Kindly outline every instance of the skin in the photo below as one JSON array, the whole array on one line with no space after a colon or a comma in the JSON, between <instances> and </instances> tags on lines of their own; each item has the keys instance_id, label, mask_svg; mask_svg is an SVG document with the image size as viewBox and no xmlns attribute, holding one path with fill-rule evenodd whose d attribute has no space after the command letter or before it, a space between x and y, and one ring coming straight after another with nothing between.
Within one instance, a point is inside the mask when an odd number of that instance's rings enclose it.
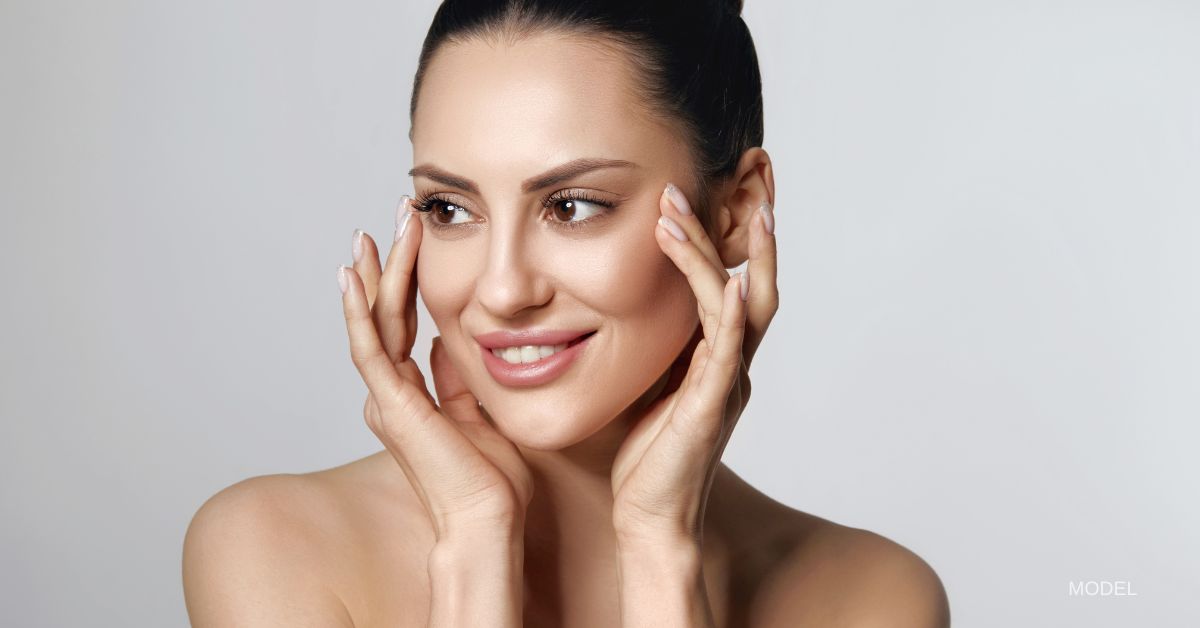
<instances>
[{"instance_id":1,"label":"skin","mask_svg":"<svg viewBox=\"0 0 1200 628\"><path fill-rule=\"evenodd\" d=\"M691 163L677 130L637 100L631 65L603 43L546 32L507 43L471 41L446 45L430 64L414 121L414 181L419 198L437 193L434 209L463 208L452 216L414 214L381 268L376 240L356 231L356 260L343 295L352 355L370 391L363 414L386 450L339 467L308 474L260 476L231 486L207 501L191 522L184 548L184 586L194 626L425 626L434 610L429 554L448 540L470 538L479 563L498 545L518 548L517 581L525 626L685 625L690 626L948 626L945 589L932 569L911 551L879 535L800 512L759 493L718 460L749 397L748 367L777 307L774 236L764 228L774 219L757 208L775 198L770 157L760 147L745 151L733 176L707 199L713 212L710 229L671 202L663 188L674 181L691 200ZM523 390L502 386L484 369L473 334L528 327L600 330L569 371L548 385ZM430 351L436 400L411 358L417 290L441 334ZM635 165L597 169L543 189L523 192L521 182L579 157L622 160ZM560 191L582 191L615 205L611 213L587 201L543 208L543 198ZM725 269L749 260L748 300ZM679 583L678 609L653 587ZM688 236L682 243L657 223L664 215ZM449 184L438 173L470 179L476 191ZM562 224L597 216L571 230Z\"/></svg>"}]
</instances>

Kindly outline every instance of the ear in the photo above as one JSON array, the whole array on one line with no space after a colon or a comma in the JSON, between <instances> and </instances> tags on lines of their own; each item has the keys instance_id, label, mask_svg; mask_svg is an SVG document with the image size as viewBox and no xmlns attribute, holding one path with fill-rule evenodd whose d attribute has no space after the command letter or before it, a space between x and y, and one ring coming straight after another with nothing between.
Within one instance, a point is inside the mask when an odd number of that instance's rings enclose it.
<instances>
[{"instance_id":1,"label":"ear","mask_svg":"<svg viewBox=\"0 0 1200 628\"><path fill-rule=\"evenodd\" d=\"M713 219L710 236L726 268L733 268L748 260L749 231L754 213L764 201L774 206L775 193L771 160L767 152L760 147L752 147L743 153L735 170L710 204Z\"/></svg>"}]
</instances>

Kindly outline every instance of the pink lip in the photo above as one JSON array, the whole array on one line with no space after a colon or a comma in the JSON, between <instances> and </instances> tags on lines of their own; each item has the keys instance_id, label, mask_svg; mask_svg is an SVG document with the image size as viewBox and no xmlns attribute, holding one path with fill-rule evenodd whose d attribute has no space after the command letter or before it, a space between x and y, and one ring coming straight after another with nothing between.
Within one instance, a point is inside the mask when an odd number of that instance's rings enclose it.
<instances>
[{"instance_id":1,"label":"pink lip","mask_svg":"<svg viewBox=\"0 0 1200 628\"><path fill-rule=\"evenodd\" d=\"M474 336L475 340L483 347L488 349L530 345L554 345L566 343L595 330L523 330L518 332L500 331L491 332Z\"/></svg>"},{"instance_id":2,"label":"pink lip","mask_svg":"<svg viewBox=\"0 0 1200 628\"><path fill-rule=\"evenodd\" d=\"M496 348L502 347L526 345L550 345L568 342L587 332L560 332L557 336L552 333L540 335L524 335L519 342L507 336L500 340L492 334L475 338L480 341L482 358L487 369L496 381L502 385L513 387L528 387L541 385L552 381L563 374L588 344L592 335L552 355L533 362L517 364L511 364L493 354L490 346L484 344L490 342L504 342Z\"/></svg>"}]
</instances>

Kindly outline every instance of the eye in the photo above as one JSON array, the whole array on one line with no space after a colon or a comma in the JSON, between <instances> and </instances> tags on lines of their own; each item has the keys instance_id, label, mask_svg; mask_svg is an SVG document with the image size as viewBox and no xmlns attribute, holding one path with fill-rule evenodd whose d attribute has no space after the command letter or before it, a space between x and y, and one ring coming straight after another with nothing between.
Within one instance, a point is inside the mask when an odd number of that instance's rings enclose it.
<instances>
[{"instance_id":1,"label":"eye","mask_svg":"<svg viewBox=\"0 0 1200 628\"><path fill-rule=\"evenodd\" d=\"M556 227L567 229L582 228L606 217L613 212L614 203L597 198L582 190L564 190L555 193L542 200L541 204L551 215L546 220ZM471 218L472 212L464 207L437 193L419 196L414 202L415 210L428 214L427 225L434 229L445 230L469 226L480 221Z\"/></svg>"},{"instance_id":2,"label":"eye","mask_svg":"<svg viewBox=\"0 0 1200 628\"><path fill-rule=\"evenodd\" d=\"M594 202L575 198L568 198L555 201L553 200L551 212L556 220L560 222L583 222L592 217L603 213L605 208Z\"/></svg>"},{"instance_id":3,"label":"eye","mask_svg":"<svg viewBox=\"0 0 1200 628\"><path fill-rule=\"evenodd\" d=\"M542 204L549 209L552 216L551 221L557 225L570 229L579 228L585 225L604 218L612 212L613 203L590 196L586 191L563 191L557 192L546 199Z\"/></svg>"},{"instance_id":4,"label":"eye","mask_svg":"<svg viewBox=\"0 0 1200 628\"><path fill-rule=\"evenodd\" d=\"M429 213L431 223L436 227L455 225L469 222L470 211L463 207L453 203L447 199L435 196L431 196L416 201L416 210Z\"/></svg>"}]
</instances>

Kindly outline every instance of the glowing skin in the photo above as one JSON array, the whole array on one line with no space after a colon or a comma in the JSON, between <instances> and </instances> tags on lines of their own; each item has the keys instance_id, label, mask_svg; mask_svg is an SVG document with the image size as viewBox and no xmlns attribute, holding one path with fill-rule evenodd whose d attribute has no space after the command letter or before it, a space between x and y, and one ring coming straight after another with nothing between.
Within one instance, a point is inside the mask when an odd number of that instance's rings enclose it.
<instances>
[{"instance_id":1,"label":"glowing skin","mask_svg":"<svg viewBox=\"0 0 1200 628\"><path fill-rule=\"evenodd\" d=\"M490 45L476 41L444 47L430 64L414 121L415 192L419 200L438 196L425 220L417 273L421 294L456 368L505 436L522 448L558 451L594 435L651 387L677 356L697 327L696 300L686 280L654 240L654 226L659 217L658 200L667 181L690 181L690 161L676 133L635 106L629 69L620 55L598 54L599 47L582 43L579 37L538 36L498 53ZM550 383L532 388L504 387L486 371L474 334L528 328L599 330L567 371ZM630 161L630 165L604 167L539 190L522 191L522 181L565 163L582 158ZM562 192L580 193L615 206L611 210L589 201L559 202L543 208L543 198ZM474 182L477 194L421 174L429 167ZM618 446L625 427L617 423L601 449Z\"/></svg>"},{"instance_id":2,"label":"glowing skin","mask_svg":"<svg viewBox=\"0 0 1200 628\"><path fill-rule=\"evenodd\" d=\"M398 458L388 449L349 464L304 475L278 474L241 481L210 500L190 525L183 563L189 614L194 626L355 625L425 626L439 610L450 625L496 625L498 612L508 614L512 626L595 626L638 625L745 625L755 628L802 625L900 625L927 628L948 626L945 592L933 571L911 552L884 538L791 509L752 488L715 457L696 461L698 470L716 464L704 514L703 544L656 536L616 543L614 485L649 487L660 475L640 469L678 471L680 467L612 465L621 443L646 443L647 429L628 436L637 407L661 393L662 376L698 327L696 293L711 313L713 281L690 284L678 268L695 274L719 255L729 267L747 260L749 243L757 242L748 304L765 330L775 281L774 243L749 234L768 223L751 219L759 203L775 198L770 160L759 146L744 152L730 181L706 200L714 208L711 246L693 216L672 215L690 234L684 243L654 226L670 205L658 201L669 180L693 201L692 166L681 136L638 99L626 53L587 36L542 34L531 37L443 44L426 72L413 125L415 193L438 211L461 205L445 229L434 214L408 220L403 259L411 264L415 236L420 238L415 270L420 294L442 337L431 352L432 378L458 407L422 425ZM528 329L597 330L568 369L533 387L502 386L485 368L475 334ZM360 365L384 364L387 369L359 368L376 390L395 356L362 349L379 341L368 302L399 301L397 265L382 277L375 240L356 234L354 277L338 269L352 350ZM468 517L469 534L449 533L441 544L423 486L436 486L445 505L455 489L502 472L489 463L504 463L504 481L530 495L521 538L510 545L504 518ZM521 182L579 158L619 160L624 164L594 170L539 190L523 190ZM513 449L496 445L491 428L441 422L475 417L477 409L461 383L479 400L502 435L514 443L530 475L513 473ZM543 198L561 192L583 193L616 207L555 202L543 208ZM369 397L363 416L391 450L398 440L379 428L378 402ZM680 608L711 610L712 623L681 622ZM413 428L418 415L391 413L387 425ZM417 483L398 467L397 461L423 470ZM461 608L487 620L456 622ZM755 422L793 417L755 416ZM394 318L381 326L395 332Z\"/></svg>"}]
</instances>

